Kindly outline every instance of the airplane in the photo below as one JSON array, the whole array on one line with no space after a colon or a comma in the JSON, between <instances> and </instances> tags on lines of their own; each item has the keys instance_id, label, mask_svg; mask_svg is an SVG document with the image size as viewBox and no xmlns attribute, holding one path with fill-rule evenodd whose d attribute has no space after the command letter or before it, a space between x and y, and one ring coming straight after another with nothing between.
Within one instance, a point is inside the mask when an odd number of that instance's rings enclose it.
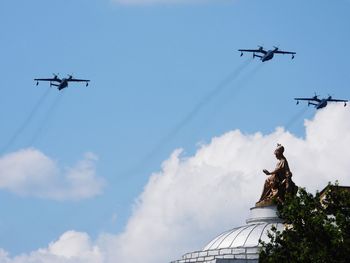
<instances>
[{"instance_id":1,"label":"airplane","mask_svg":"<svg viewBox=\"0 0 350 263\"><path fill-rule=\"evenodd\" d=\"M333 100L332 96L327 96L329 97L320 99L319 100L318 95L314 94L316 95L310 98L293 98L298 102L295 104L299 104L299 101L308 101L308 106L310 105L314 105L316 109L320 109L326 107L328 102L344 102L344 108L347 104L348 100L334 99Z\"/></svg>"},{"instance_id":2,"label":"airplane","mask_svg":"<svg viewBox=\"0 0 350 263\"><path fill-rule=\"evenodd\" d=\"M50 83L50 87L54 86L58 88L58 90L61 90L67 87L68 87L68 82L86 82L86 86L88 86L88 82L91 80L81 79L74 79L72 75L68 75L68 78L59 78L57 74L52 74L55 76L52 78L42 78L34 79L36 82L37 80L36 84L38 87L39 81L49 81ZM53 83L53 82L57 82L58 83Z\"/></svg>"},{"instance_id":3,"label":"airplane","mask_svg":"<svg viewBox=\"0 0 350 263\"><path fill-rule=\"evenodd\" d=\"M253 58L258 57L259 57L262 62L264 62L270 60L274 57L274 54L290 54L292 55L292 59L294 59L294 54L295 56L296 52L292 52L279 50L279 48L275 46L273 50L267 50L267 51L261 46L257 46L260 48L258 49L238 49L240 50L237 50L241 52L240 56L243 56L243 52L252 52L253 54ZM260 53L263 55L258 55L254 53Z\"/></svg>"}]
</instances>

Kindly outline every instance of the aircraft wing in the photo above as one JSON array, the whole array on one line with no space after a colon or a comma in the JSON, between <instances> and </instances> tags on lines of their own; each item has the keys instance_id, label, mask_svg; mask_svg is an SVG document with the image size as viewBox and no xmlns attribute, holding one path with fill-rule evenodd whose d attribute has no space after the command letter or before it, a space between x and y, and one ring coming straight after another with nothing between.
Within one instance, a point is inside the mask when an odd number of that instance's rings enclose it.
<instances>
[{"instance_id":1,"label":"aircraft wing","mask_svg":"<svg viewBox=\"0 0 350 263\"><path fill-rule=\"evenodd\" d=\"M334 99L330 99L327 101L338 102L348 102L348 100Z\"/></svg>"},{"instance_id":2,"label":"aircraft wing","mask_svg":"<svg viewBox=\"0 0 350 263\"><path fill-rule=\"evenodd\" d=\"M58 78L39 78L37 79L33 79L36 81L51 81L49 82L55 81L59 82L61 80Z\"/></svg>"},{"instance_id":3,"label":"aircraft wing","mask_svg":"<svg viewBox=\"0 0 350 263\"><path fill-rule=\"evenodd\" d=\"M320 99L319 99L315 97L311 98L293 98L298 101L300 100L301 101L313 101L320 102Z\"/></svg>"},{"instance_id":4,"label":"aircraft wing","mask_svg":"<svg viewBox=\"0 0 350 263\"><path fill-rule=\"evenodd\" d=\"M277 50L278 51L274 51L274 53L279 54L290 54L294 55L297 53L295 52L291 52L287 51Z\"/></svg>"},{"instance_id":5,"label":"aircraft wing","mask_svg":"<svg viewBox=\"0 0 350 263\"><path fill-rule=\"evenodd\" d=\"M254 52L266 54L266 51L262 49L240 49L237 51L244 52L253 52L256 53Z\"/></svg>"},{"instance_id":6,"label":"aircraft wing","mask_svg":"<svg viewBox=\"0 0 350 263\"><path fill-rule=\"evenodd\" d=\"M67 79L67 81L72 82L88 82L91 80L81 79L75 79L71 78L73 79Z\"/></svg>"}]
</instances>

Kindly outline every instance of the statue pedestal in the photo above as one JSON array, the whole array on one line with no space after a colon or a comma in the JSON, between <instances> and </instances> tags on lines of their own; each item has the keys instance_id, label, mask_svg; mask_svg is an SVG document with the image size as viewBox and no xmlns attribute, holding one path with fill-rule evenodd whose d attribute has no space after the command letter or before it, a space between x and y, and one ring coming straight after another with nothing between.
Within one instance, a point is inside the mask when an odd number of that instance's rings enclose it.
<instances>
[{"instance_id":1,"label":"statue pedestal","mask_svg":"<svg viewBox=\"0 0 350 263\"><path fill-rule=\"evenodd\" d=\"M275 205L271 205L269 206L264 206L254 207L250 208L250 215L248 219L246 221L247 224L264 223L262 222L273 223L283 223L283 220L278 217L277 212L277 206Z\"/></svg>"}]
</instances>

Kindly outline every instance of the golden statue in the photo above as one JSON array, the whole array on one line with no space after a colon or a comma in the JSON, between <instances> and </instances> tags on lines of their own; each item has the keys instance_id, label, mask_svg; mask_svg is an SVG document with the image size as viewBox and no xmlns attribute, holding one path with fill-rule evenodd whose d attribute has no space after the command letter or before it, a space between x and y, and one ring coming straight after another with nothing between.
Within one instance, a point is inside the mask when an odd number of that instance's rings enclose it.
<instances>
[{"instance_id":1,"label":"golden statue","mask_svg":"<svg viewBox=\"0 0 350 263\"><path fill-rule=\"evenodd\" d=\"M274 153L278 161L275 170L271 172L265 169L262 171L269 176L265 181L263 191L259 201L256 204L256 206L266 206L271 205L276 203L283 203L285 198L285 194L296 194L297 190L297 186L295 184L292 180L292 174L289 168L288 162L284 155L283 156L284 151L284 147L277 143L277 147Z\"/></svg>"}]
</instances>

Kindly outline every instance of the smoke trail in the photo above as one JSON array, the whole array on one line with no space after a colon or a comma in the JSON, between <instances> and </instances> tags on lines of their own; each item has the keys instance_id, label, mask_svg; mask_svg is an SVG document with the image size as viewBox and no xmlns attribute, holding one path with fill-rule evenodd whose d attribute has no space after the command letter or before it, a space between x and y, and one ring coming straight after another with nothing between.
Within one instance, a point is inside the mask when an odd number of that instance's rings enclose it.
<instances>
[{"instance_id":1,"label":"smoke trail","mask_svg":"<svg viewBox=\"0 0 350 263\"><path fill-rule=\"evenodd\" d=\"M234 87L234 89L231 89L230 94L229 94L225 97L223 101L220 101L220 105L216 106L210 117L208 117L204 125L200 125L202 126L207 125L209 119L213 119L214 117L213 116L217 115L217 112L230 102L237 96L242 89L246 87L250 80L252 80L255 75L261 70L264 65L263 63L258 63L253 69L249 71L242 77L238 80Z\"/></svg>"},{"instance_id":2,"label":"smoke trail","mask_svg":"<svg viewBox=\"0 0 350 263\"><path fill-rule=\"evenodd\" d=\"M211 112L207 114L203 120L190 131L192 131L191 136L195 136L202 135L202 131L209 125L213 125L221 119L218 116L222 110L224 108L230 103L239 95L240 91L246 87L247 85L265 64L263 63L259 63L248 71L236 81L228 87L229 91L227 91L225 95L220 98L213 106Z\"/></svg>"},{"instance_id":3,"label":"smoke trail","mask_svg":"<svg viewBox=\"0 0 350 263\"><path fill-rule=\"evenodd\" d=\"M174 136L185 126L194 118L203 107L209 103L222 92L225 87L236 78L237 78L241 71L248 66L248 64L253 60L246 60L243 65L231 73L222 81L217 85L215 89L214 89L201 99L195 106L166 136L158 143L157 147L155 147L153 153L159 147L169 140Z\"/></svg>"},{"instance_id":4,"label":"smoke trail","mask_svg":"<svg viewBox=\"0 0 350 263\"><path fill-rule=\"evenodd\" d=\"M247 83L249 83L249 81L253 79L251 78L256 75L262 68L262 67L267 64L263 63L258 63L252 70L248 72L238 81L237 86L235 90L236 91L235 94L240 90L244 88Z\"/></svg>"},{"instance_id":5,"label":"smoke trail","mask_svg":"<svg viewBox=\"0 0 350 263\"><path fill-rule=\"evenodd\" d=\"M152 158L155 154L163 148L165 144L178 134L180 130L184 127L197 115L200 110L217 96L223 91L226 86L239 76L239 75L253 60L248 58L242 65L237 68L226 77L211 91L203 97L185 117L171 129L169 133L161 139L143 160L139 162L133 170L126 173L132 173L140 167L146 164L146 162Z\"/></svg>"},{"instance_id":6,"label":"smoke trail","mask_svg":"<svg viewBox=\"0 0 350 263\"><path fill-rule=\"evenodd\" d=\"M18 127L18 128L14 133L7 143L2 147L1 152L2 153L6 152L12 145L16 140L19 135L22 134L22 133L29 124L35 114L49 93L50 89L49 87L45 92L39 99L38 101L34 106L25 120L22 124L22 125Z\"/></svg>"},{"instance_id":7,"label":"smoke trail","mask_svg":"<svg viewBox=\"0 0 350 263\"><path fill-rule=\"evenodd\" d=\"M29 145L31 146L39 139L41 134L42 134L45 127L47 127L48 124L51 119L51 118L63 97L64 93L64 90L57 95L57 96L46 113L43 120L41 124L34 134L34 135L31 139Z\"/></svg>"},{"instance_id":8,"label":"smoke trail","mask_svg":"<svg viewBox=\"0 0 350 263\"><path fill-rule=\"evenodd\" d=\"M285 130L287 130L301 117L302 117L307 110L308 108L309 107L305 105L302 109L298 112L287 122L285 126Z\"/></svg>"}]
</instances>

